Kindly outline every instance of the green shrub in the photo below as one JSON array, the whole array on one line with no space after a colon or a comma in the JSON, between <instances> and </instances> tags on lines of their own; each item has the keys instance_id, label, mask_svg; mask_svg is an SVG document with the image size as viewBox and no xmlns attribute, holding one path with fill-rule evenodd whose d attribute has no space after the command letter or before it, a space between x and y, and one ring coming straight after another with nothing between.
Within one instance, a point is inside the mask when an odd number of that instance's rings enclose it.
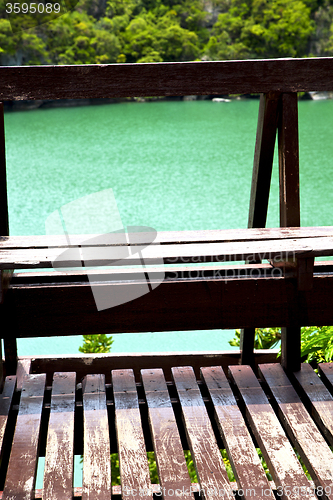
<instances>
[{"instance_id":1,"label":"green shrub","mask_svg":"<svg viewBox=\"0 0 333 500\"><path fill-rule=\"evenodd\" d=\"M108 336L104 334L99 334L95 335L83 335L83 345L79 347L79 351L83 353L106 353L110 352L113 341L111 336Z\"/></svg>"},{"instance_id":2,"label":"green shrub","mask_svg":"<svg viewBox=\"0 0 333 500\"><path fill-rule=\"evenodd\" d=\"M301 327L301 354L303 362L312 363L310 364L316 365L321 362L330 362L333 358L333 326L326 326L318 327L315 326L311 327ZM276 347L281 339L281 332L279 328L260 328L256 330L254 346L255 349L267 349ZM231 346L240 346L240 330L236 330L234 338L228 341Z\"/></svg>"}]
</instances>

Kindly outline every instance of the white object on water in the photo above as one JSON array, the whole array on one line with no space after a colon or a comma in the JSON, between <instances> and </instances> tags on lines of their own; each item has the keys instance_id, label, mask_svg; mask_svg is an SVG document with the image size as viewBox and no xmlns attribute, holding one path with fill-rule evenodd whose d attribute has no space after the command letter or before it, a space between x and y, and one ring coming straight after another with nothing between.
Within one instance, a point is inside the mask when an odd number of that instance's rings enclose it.
<instances>
[{"instance_id":1,"label":"white object on water","mask_svg":"<svg viewBox=\"0 0 333 500\"><path fill-rule=\"evenodd\" d=\"M231 102L231 99L221 98L215 97L217 98L213 98L212 101L213 102Z\"/></svg>"},{"instance_id":2,"label":"white object on water","mask_svg":"<svg viewBox=\"0 0 333 500\"><path fill-rule=\"evenodd\" d=\"M325 91L310 91L309 94L313 100L321 100L332 99L333 97L333 92Z\"/></svg>"}]
</instances>

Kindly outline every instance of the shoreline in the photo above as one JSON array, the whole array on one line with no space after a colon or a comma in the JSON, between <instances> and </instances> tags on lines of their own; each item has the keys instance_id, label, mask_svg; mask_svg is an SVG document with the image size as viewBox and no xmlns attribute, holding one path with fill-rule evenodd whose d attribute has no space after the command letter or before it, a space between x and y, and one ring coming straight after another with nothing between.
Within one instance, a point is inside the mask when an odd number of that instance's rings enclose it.
<instances>
[{"instance_id":1,"label":"shoreline","mask_svg":"<svg viewBox=\"0 0 333 500\"><path fill-rule=\"evenodd\" d=\"M212 100L216 98L235 100L246 99L259 99L259 94L253 95L246 95L248 94L239 96L219 95L185 96L155 97L140 97L118 98L77 99L42 100L4 101L4 111L15 111L58 108L69 107L75 107L95 105L114 104L130 102L136 102L141 103L167 101L183 101L206 100Z\"/></svg>"},{"instance_id":2,"label":"shoreline","mask_svg":"<svg viewBox=\"0 0 333 500\"><path fill-rule=\"evenodd\" d=\"M70 107L75 107L110 104L114 104L130 102L145 103L150 102L173 101L217 100L226 101L256 99L260 99L260 94L225 95L224 93L220 95L202 95L194 96L190 95L186 96L137 97L119 98L107 98L85 99L70 99L48 100L31 100L9 101L3 101L5 111L7 112L16 111L59 108ZM299 100L320 100L323 98L314 96L315 92L306 92L299 95ZM329 99L333 97L325 97Z\"/></svg>"}]
</instances>

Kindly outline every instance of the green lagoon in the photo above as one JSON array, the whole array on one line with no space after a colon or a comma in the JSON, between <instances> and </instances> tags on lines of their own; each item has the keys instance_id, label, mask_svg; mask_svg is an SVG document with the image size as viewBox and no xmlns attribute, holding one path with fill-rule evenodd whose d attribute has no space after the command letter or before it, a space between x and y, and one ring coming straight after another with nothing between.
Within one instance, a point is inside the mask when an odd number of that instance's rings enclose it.
<instances>
[{"instance_id":1,"label":"green lagoon","mask_svg":"<svg viewBox=\"0 0 333 500\"><path fill-rule=\"evenodd\" d=\"M159 231L178 230L243 228L247 227L247 220L259 100L254 99L218 103L207 100L187 101L133 102L69 108L59 108L9 112L5 114L10 227L10 235L45 234L45 219L63 205L91 193L112 188L123 225L148 225ZM321 225L333 225L333 192L331 185L333 174L333 100L321 101L299 101L299 112L301 205L301 222L302 226ZM234 331L150 333L114 335L113 352L138 352L211 350L230 349L228 342ZM77 354L83 337L73 337L57 339L21 339L18 343L20 355L53 354ZM275 161L267 227L279 226L278 209L278 169Z\"/></svg>"}]
</instances>

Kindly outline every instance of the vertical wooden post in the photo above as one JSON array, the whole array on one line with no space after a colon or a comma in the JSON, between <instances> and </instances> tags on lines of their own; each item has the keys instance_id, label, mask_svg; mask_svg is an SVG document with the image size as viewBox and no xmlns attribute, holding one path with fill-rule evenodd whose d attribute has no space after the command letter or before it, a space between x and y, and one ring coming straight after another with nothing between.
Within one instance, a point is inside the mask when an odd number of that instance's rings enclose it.
<instances>
[{"instance_id":1,"label":"vertical wooden post","mask_svg":"<svg viewBox=\"0 0 333 500\"><path fill-rule=\"evenodd\" d=\"M6 167L5 144L4 112L4 108L3 103L0 102L0 235L5 236L9 235L8 205L7 194Z\"/></svg>"},{"instance_id":2,"label":"vertical wooden post","mask_svg":"<svg viewBox=\"0 0 333 500\"><path fill-rule=\"evenodd\" d=\"M260 99L257 130L252 180L249 213L248 228L258 228L265 227L267 216L274 152L276 137L278 113L278 108L280 93L274 92L261 95ZM241 364L248 364L254 367L254 355L253 351L255 336L255 328L246 328L241 331L240 341L241 359Z\"/></svg>"},{"instance_id":3,"label":"vertical wooden post","mask_svg":"<svg viewBox=\"0 0 333 500\"><path fill-rule=\"evenodd\" d=\"M296 227L300 226L300 206L299 183L299 154L297 93L286 93L282 95L278 129L279 167L280 201L280 227ZM293 326L286 328L282 328L281 337L282 365L286 371L296 371L300 370L301 364L300 350L301 336L301 331L298 322L298 316L297 285L293 283L293 296L288 301L292 307L289 307L289 315Z\"/></svg>"},{"instance_id":4,"label":"vertical wooden post","mask_svg":"<svg viewBox=\"0 0 333 500\"><path fill-rule=\"evenodd\" d=\"M7 192L6 167L5 142L4 108L3 103L0 103L0 236L9 236L9 230L8 205ZM16 338L14 337L4 342L4 347L6 363L6 373L7 375L16 373L17 359L17 355ZM2 278L3 272L1 278L1 284L5 283ZM4 305L1 306L3 309ZM8 328L7 324L6 328Z\"/></svg>"},{"instance_id":5,"label":"vertical wooden post","mask_svg":"<svg viewBox=\"0 0 333 500\"><path fill-rule=\"evenodd\" d=\"M279 137L278 142L279 146L279 172L280 194L280 227L300 227L300 206L299 183L299 153L298 130L298 120L297 97L297 93L286 93L282 95L281 104L281 109L279 121Z\"/></svg>"},{"instance_id":6,"label":"vertical wooden post","mask_svg":"<svg viewBox=\"0 0 333 500\"><path fill-rule=\"evenodd\" d=\"M13 338L8 338L4 339L5 364L5 368L6 376L11 375L15 375L17 370L17 348L16 339L15 337Z\"/></svg>"}]
</instances>

